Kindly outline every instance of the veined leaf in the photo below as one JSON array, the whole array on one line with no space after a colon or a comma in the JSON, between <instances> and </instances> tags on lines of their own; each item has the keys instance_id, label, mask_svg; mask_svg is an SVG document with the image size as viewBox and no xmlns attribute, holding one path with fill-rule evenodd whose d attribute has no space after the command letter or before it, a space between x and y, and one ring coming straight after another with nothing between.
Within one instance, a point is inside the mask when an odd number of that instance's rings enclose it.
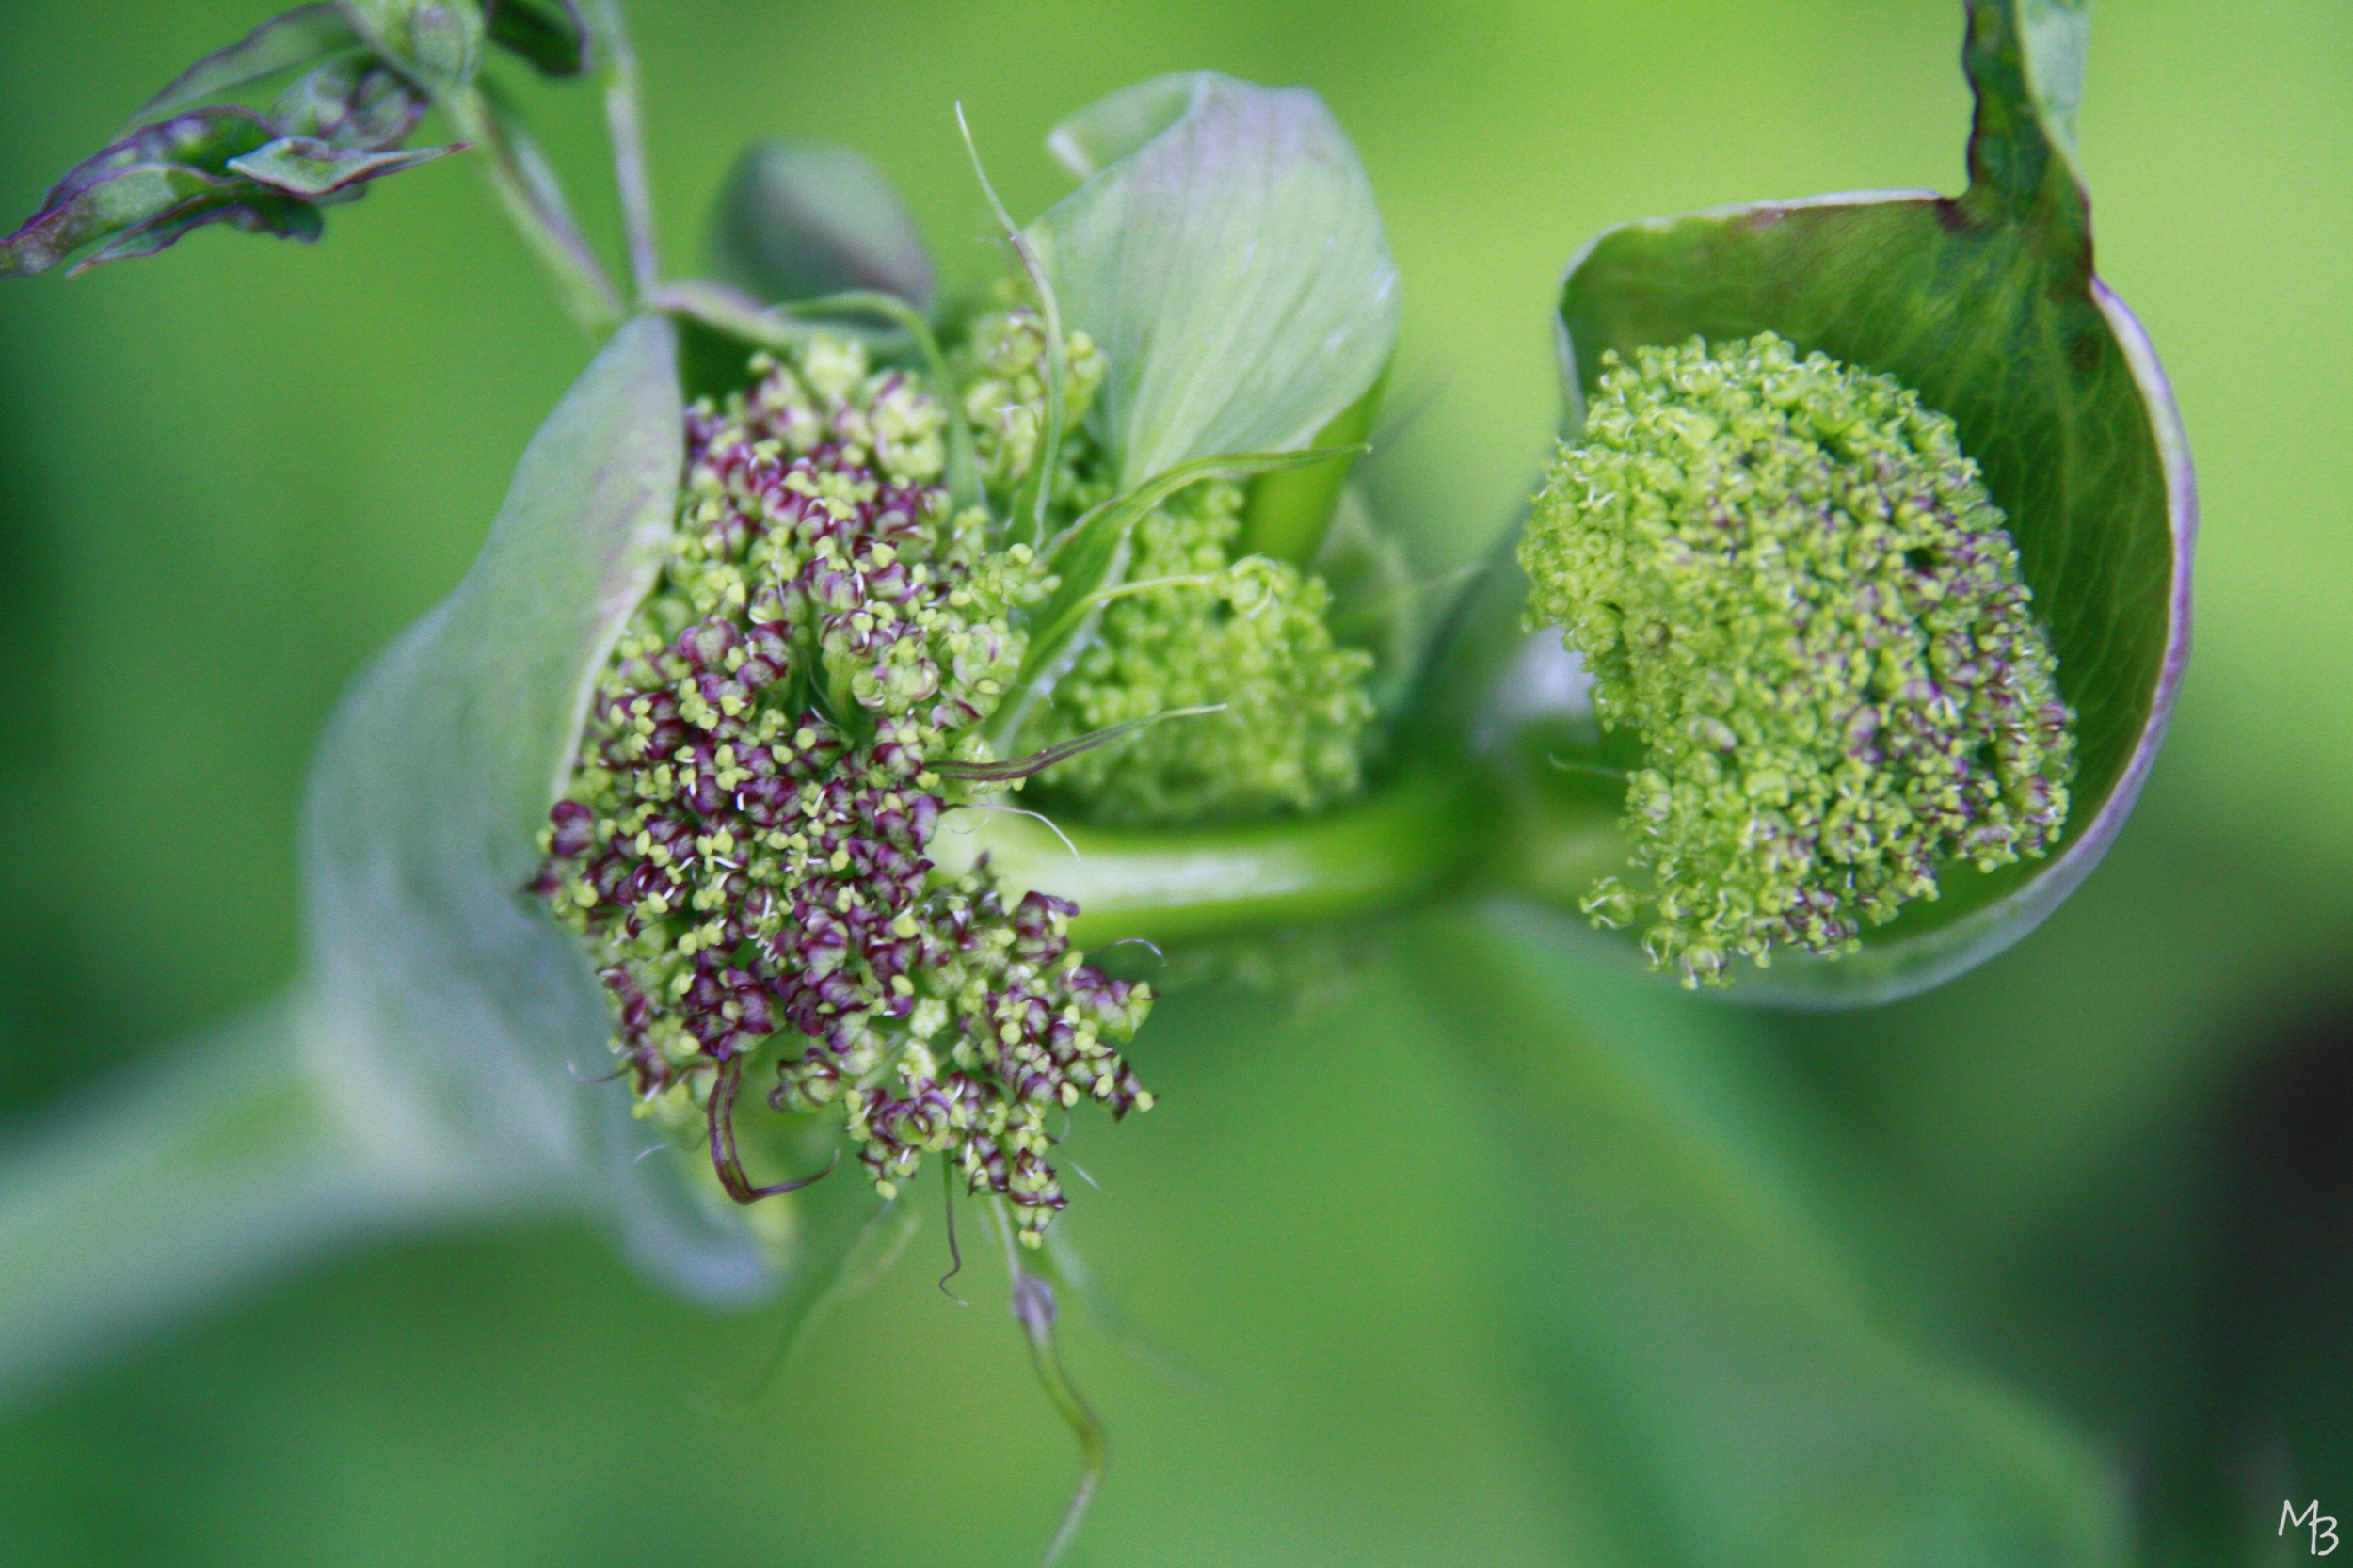
<instances>
[{"instance_id":1,"label":"veined leaf","mask_svg":"<svg viewBox=\"0 0 2353 1568\"><path fill-rule=\"evenodd\" d=\"M1059 296L1065 330L1086 331L1105 352L1110 368L1090 419L1114 457L1124 489L1185 462L1221 453L1274 451L1303 445L1365 392L1387 361L1399 323L1400 291L1369 184L1352 146L1319 97L1305 88L1268 89L1206 71L1140 83L1085 110L1056 131L1050 144L1071 168L1093 171L1085 184L1027 229Z\"/></svg>"},{"instance_id":2,"label":"veined leaf","mask_svg":"<svg viewBox=\"0 0 2353 1568\"><path fill-rule=\"evenodd\" d=\"M1771 970L1741 973L1735 995L1817 1006L1881 1001L1935 984L1999 952L2036 926L2098 863L2134 805L2166 729L2187 651L2196 492L2183 424L2146 332L2093 272L2088 197L2075 165L2073 126L2089 14L2075 0L1971 0L1964 64L1977 102L1967 192L1957 199L1910 191L1765 203L1628 225L1602 233L1572 263L1561 298L1561 344L1575 423L1607 350L1740 339L1764 331L1899 381L1953 419L2017 543L2035 610L2051 632L2062 694L2078 714L2078 766L2063 846L2051 857L1984 873L1958 864L1941 871L1942 894L1864 934L1864 951L1846 959L1777 958Z\"/></svg>"},{"instance_id":3,"label":"veined leaf","mask_svg":"<svg viewBox=\"0 0 2353 1568\"><path fill-rule=\"evenodd\" d=\"M452 595L376 661L337 711L313 770L304 834L312 1037L328 1078L347 1087L390 1152L480 1171L484 1181L569 1182L617 1213L638 1252L694 1291L725 1297L761 1288L767 1272L740 1225L708 1215L676 1160L633 1161L649 1142L619 1094L578 1082L573 1067L605 1059L611 1012L582 950L522 888L537 867L536 833L569 772L594 679L655 574L673 520L684 449L673 327L647 317L622 328L533 439L476 562Z\"/></svg>"}]
</instances>

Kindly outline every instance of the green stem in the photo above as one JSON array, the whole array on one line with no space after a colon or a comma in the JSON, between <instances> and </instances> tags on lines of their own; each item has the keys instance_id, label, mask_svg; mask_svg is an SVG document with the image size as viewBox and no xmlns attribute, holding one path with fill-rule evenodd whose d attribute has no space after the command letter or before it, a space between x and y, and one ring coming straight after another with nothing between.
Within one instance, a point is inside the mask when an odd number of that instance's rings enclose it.
<instances>
[{"instance_id":1,"label":"green stem","mask_svg":"<svg viewBox=\"0 0 2353 1568\"><path fill-rule=\"evenodd\" d=\"M1623 753L1611 750L1593 709L1589 689L1575 689L1561 680L1559 631L1530 633L1522 626L1529 585L1515 558L1516 527L1498 545L1455 618L1418 694L1400 744L1417 756L1450 759L1453 766L1476 779L1479 835L1472 872L1481 888L1512 892L1575 914L1599 877L1625 871L1628 846L1618 825L1624 808Z\"/></svg>"},{"instance_id":2,"label":"green stem","mask_svg":"<svg viewBox=\"0 0 2353 1568\"><path fill-rule=\"evenodd\" d=\"M440 103L460 136L484 150L486 174L504 212L553 280L566 311L584 331L600 340L616 328L626 314L625 303L571 217L550 170L518 123L497 112L497 104L477 87L470 86L445 96Z\"/></svg>"},{"instance_id":3,"label":"green stem","mask_svg":"<svg viewBox=\"0 0 2353 1568\"><path fill-rule=\"evenodd\" d=\"M447 1185L389 1167L356 1132L302 1061L294 1007L283 1000L164 1051L159 1062L101 1087L78 1109L44 1114L36 1130L20 1126L0 1157L0 1406L37 1392L117 1342L186 1314L316 1253L448 1210L455 1195Z\"/></svg>"},{"instance_id":4,"label":"green stem","mask_svg":"<svg viewBox=\"0 0 2353 1568\"><path fill-rule=\"evenodd\" d=\"M1401 906L1474 865L1480 844L1473 779L1459 774L1417 772L1388 782L1356 801L1321 816L1168 829L1118 829L1058 823L1051 827L1016 808L969 808L956 814L933 845L942 863L985 852L999 876L1016 892L1039 888L1080 905L1072 936L1083 947L1128 938L1178 939L1369 913Z\"/></svg>"},{"instance_id":5,"label":"green stem","mask_svg":"<svg viewBox=\"0 0 2353 1568\"><path fill-rule=\"evenodd\" d=\"M1003 1243L1012 1291L1012 1313L1023 1329L1030 1347L1033 1371L1044 1392L1078 1442L1081 1462L1080 1473L1055 1535L1043 1555L1041 1568L1054 1568L1076 1538L1108 1465L1108 1443L1104 1429L1062 1367L1055 1336L1058 1307L1052 1287L1045 1277L1027 1269L1016 1243L1015 1224L1002 1200L991 1197L988 1207Z\"/></svg>"},{"instance_id":6,"label":"green stem","mask_svg":"<svg viewBox=\"0 0 2353 1568\"><path fill-rule=\"evenodd\" d=\"M634 292L641 299L661 281L648 160L645 146L640 80L636 56L628 33L621 0L599 0L597 29L604 56L606 118Z\"/></svg>"}]
</instances>

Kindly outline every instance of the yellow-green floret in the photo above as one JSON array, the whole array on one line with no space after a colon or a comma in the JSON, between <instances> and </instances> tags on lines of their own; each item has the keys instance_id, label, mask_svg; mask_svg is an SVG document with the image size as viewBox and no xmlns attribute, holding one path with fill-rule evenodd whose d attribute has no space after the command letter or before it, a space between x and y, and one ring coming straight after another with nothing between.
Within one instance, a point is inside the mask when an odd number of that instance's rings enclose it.
<instances>
[{"instance_id":1,"label":"yellow-green floret","mask_svg":"<svg viewBox=\"0 0 2353 1568\"><path fill-rule=\"evenodd\" d=\"M1910 899L1936 896L1939 865L1961 860L1987 871L2049 851L2063 829L2075 744L2050 644L2031 608L2015 545L1949 420L1898 384L1763 335L1747 342L1637 349L1631 365L1609 354L1580 440L1561 447L1519 552L1531 584L1530 629L1557 625L1591 671L1601 722L1636 729L1646 756L1628 782L1625 820L1636 878L1604 878L1584 904L1598 924L1640 924L1647 954L1691 984L1719 984L1737 954L1763 964L1782 946L1831 956L1854 952L1864 921L1884 923Z\"/></svg>"},{"instance_id":2,"label":"yellow-green floret","mask_svg":"<svg viewBox=\"0 0 2353 1568\"><path fill-rule=\"evenodd\" d=\"M1136 524L1120 581L1070 667L1049 671L1008 750L1032 754L1104 728L1182 708L1225 705L1225 712L1142 729L1047 769L1036 783L1056 804L1100 822L1160 824L1319 808L1353 794L1362 783L1361 740L1375 712L1367 690L1372 656L1336 646L1328 626L1330 590L1312 571L1238 551L1243 489L1229 481L1203 481L1176 492ZM1003 512L1015 513L1041 452L1047 367L1044 333L1034 311L1019 307L977 316L954 357L986 487ZM1064 438L1050 499L1053 525L1064 528L1113 493L1113 463L1084 423L1106 367L1098 351L1080 335L1067 357Z\"/></svg>"},{"instance_id":3,"label":"yellow-green floret","mask_svg":"<svg viewBox=\"0 0 2353 1568\"><path fill-rule=\"evenodd\" d=\"M1107 602L1098 633L1022 730L1021 750L1042 749L1093 731L1178 708L1224 703L1225 712L1148 728L1059 764L1040 779L1106 821L1167 824L1287 809L1310 810L1355 792L1362 781L1358 737L1374 713L1366 687L1371 655L1335 645L1326 622L1330 594L1321 579L1264 556L1234 556L1243 491L1231 482L1215 481L1190 487L1138 524L1128 582L1141 590Z\"/></svg>"}]
</instances>

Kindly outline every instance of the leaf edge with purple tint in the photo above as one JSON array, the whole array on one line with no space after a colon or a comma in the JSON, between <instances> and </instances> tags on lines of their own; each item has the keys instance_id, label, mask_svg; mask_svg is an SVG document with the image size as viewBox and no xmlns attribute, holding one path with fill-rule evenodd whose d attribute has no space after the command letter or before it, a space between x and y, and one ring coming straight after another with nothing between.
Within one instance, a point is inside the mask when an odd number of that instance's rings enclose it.
<instances>
[{"instance_id":1,"label":"leaf edge with purple tint","mask_svg":"<svg viewBox=\"0 0 2353 1568\"><path fill-rule=\"evenodd\" d=\"M259 24L238 41L201 57L133 113L119 131L117 140L127 138L142 126L223 92L362 47L362 40L340 8L324 0L280 14Z\"/></svg>"},{"instance_id":2,"label":"leaf edge with purple tint","mask_svg":"<svg viewBox=\"0 0 2353 1568\"><path fill-rule=\"evenodd\" d=\"M623 628L653 584L672 528L685 450L675 329L664 318L643 316L619 329L534 436L474 564L451 594L375 660L344 696L320 744L307 793L302 838L306 933L305 1043L321 1079L338 1087L391 1157L570 1194L607 1215L640 1265L688 1293L714 1303L741 1302L772 1288L775 1271L725 1202L694 1187L690 1160L637 1160L650 1141L619 1087L585 1081L606 1057L612 1013L584 950L524 888L538 865L537 831L571 771L592 687Z\"/></svg>"}]
</instances>

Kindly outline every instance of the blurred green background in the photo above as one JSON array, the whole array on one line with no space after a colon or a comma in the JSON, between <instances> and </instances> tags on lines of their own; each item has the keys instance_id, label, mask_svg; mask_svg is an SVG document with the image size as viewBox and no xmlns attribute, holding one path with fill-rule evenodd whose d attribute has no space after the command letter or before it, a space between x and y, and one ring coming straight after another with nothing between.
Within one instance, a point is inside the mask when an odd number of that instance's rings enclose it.
<instances>
[{"instance_id":1,"label":"blurred green background","mask_svg":"<svg viewBox=\"0 0 2353 1568\"><path fill-rule=\"evenodd\" d=\"M2353 10L2337 0L2108 0L2098 15L2082 126L2105 274L2147 322L2181 395L2204 492L2198 645L2175 734L2136 823L2090 886L2023 948L1936 995L1867 1016L1758 1016L1593 971L1562 926L1500 906L1428 912L1364 938L1380 960L1295 1007L1214 991L1166 1001L1136 1052L1163 1106L1116 1132L1080 1124L1077 1154L1097 1179L1069 1222L1127 1332L1066 1312L1073 1367L1113 1433L1112 1475L1072 1561L1099 1564L2285 1562L2280 1500L2353 1514ZM472 555L522 441L586 357L463 160L449 160L337 212L315 250L208 232L158 262L0 286L0 644L8 895L0 907L0 1112L29 1124L128 1059L276 985L296 957L292 817L312 736L358 663L448 589ZM830 1320L782 1383L733 1412L776 1335L769 1318L708 1316L652 1293L588 1233L550 1227L409 1242L286 1278L0 1417L0 1560L11 1563L840 1564L1028 1562L1049 1534L1075 1464L979 1263L961 1311L935 1290L936 1228L874 1294ZM663 221L674 268L698 255L702 207L744 137L776 133L859 145L902 185L952 280L997 264L949 107L960 98L1010 206L1031 214L1064 188L1039 144L1056 117L1137 77L1198 65L1323 91L1369 163L1408 287L1395 407L1418 408L1371 471L1433 571L1477 556L1514 512L1557 412L1545 311L1563 259L1604 224L1736 200L1960 182L1967 111L1951 0L1579 0L816 5L637 0ZM94 0L0 8L0 209L11 218L181 65L261 19L240 0ZM525 90L600 232L612 232L587 95Z\"/></svg>"}]
</instances>

